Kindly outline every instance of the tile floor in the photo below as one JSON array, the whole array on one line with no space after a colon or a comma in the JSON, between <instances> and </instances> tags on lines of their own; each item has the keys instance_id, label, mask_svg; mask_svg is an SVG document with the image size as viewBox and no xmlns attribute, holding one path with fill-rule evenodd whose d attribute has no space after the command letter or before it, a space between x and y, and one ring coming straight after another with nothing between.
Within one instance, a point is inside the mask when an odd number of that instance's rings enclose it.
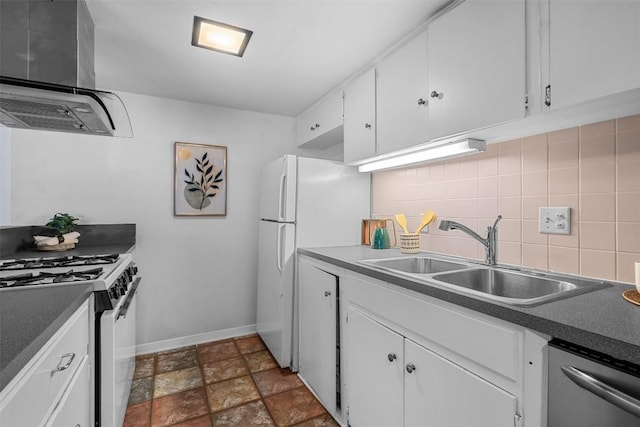
<instances>
[{"instance_id":1,"label":"tile floor","mask_svg":"<svg viewBox=\"0 0 640 427\"><path fill-rule=\"evenodd\" d=\"M148 427L171 426L181 427L250 426L261 426L334 427L338 425L295 374L280 368L257 334L152 354L137 356L133 384L123 427Z\"/></svg>"}]
</instances>

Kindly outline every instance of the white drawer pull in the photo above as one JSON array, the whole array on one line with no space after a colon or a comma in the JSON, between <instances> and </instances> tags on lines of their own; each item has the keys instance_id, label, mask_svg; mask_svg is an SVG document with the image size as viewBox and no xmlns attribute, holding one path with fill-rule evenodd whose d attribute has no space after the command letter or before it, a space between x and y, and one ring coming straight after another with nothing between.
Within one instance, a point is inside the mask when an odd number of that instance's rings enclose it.
<instances>
[{"instance_id":1,"label":"white drawer pull","mask_svg":"<svg viewBox=\"0 0 640 427\"><path fill-rule=\"evenodd\" d=\"M67 353L62 355L59 363L55 370L51 374L61 371L65 370L70 367L76 355L75 353ZM61 364L63 363L65 358L68 358L67 362L63 365Z\"/></svg>"}]
</instances>

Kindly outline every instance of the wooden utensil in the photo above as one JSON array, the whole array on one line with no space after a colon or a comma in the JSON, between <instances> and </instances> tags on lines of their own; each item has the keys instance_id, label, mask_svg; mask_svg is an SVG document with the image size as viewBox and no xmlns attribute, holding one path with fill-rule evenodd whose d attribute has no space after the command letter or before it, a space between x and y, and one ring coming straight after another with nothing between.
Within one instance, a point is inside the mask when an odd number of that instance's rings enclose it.
<instances>
[{"instance_id":1,"label":"wooden utensil","mask_svg":"<svg viewBox=\"0 0 640 427\"><path fill-rule=\"evenodd\" d=\"M434 212L431 210L427 210L423 215L420 223L414 234L419 234L423 228L433 221L436 217Z\"/></svg>"},{"instance_id":2,"label":"wooden utensil","mask_svg":"<svg viewBox=\"0 0 640 427\"><path fill-rule=\"evenodd\" d=\"M404 214L396 214L395 217L398 223L402 228L404 232L404 234L409 234L408 230L407 229L407 220Z\"/></svg>"}]
</instances>

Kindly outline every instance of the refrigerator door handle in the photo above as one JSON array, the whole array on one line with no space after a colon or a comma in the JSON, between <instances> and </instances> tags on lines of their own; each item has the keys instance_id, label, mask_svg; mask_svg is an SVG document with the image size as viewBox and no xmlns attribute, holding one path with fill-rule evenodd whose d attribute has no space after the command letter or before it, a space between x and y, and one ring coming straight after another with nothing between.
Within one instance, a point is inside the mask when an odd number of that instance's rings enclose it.
<instances>
[{"instance_id":1,"label":"refrigerator door handle","mask_svg":"<svg viewBox=\"0 0 640 427\"><path fill-rule=\"evenodd\" d=\"M572 366L562 366L561 370L568 378L579 386L585 389L618 407L640 418L640 401L584 372Z\"/></svg>"},{"instance_id":2,"label":"refrigerator door handle","mask_svg":"<svg viewBox=\"0 0 640 427\"><path fill-rule=\"evenodd\" d=\"M285 230L286 224L278 224L277 247L277 267L280 272L284 272L283 255L284 246L283 243L284 239L283 235Z\"/></svg>"},{"instance_id":3,"label":"refrigerator door handle","mask_svg":"<svg viewBox=\"0 0 640 427\"><path fill-rule=\"evenodd\" d=\"M280 177L280 186L279 195L278 210L279 208L278 216L280 221L284 221L286 213L286 191L287 181L286 166L286 162L282 173Z\"/></svg>"}]
</instances>

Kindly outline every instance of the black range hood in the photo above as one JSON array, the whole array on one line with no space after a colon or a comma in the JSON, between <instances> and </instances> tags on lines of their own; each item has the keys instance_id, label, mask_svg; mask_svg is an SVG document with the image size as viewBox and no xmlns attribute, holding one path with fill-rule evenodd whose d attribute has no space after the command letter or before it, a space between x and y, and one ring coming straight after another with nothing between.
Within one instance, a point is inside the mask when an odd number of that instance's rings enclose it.
<instances>
[{"instance_id":1,"label":"black range hood","mask_svg":"<svg viewBox=\"0 0 640 427\"><path fill-rule=\"evenodd\" d=\"M133 133L127 111L122 101L116 94L95 89L94 66L94 27L85 0L1 0L0 8L0 124L13 128L67 132L92 135L132 137Z\"/></svg>"}]
</instances>

